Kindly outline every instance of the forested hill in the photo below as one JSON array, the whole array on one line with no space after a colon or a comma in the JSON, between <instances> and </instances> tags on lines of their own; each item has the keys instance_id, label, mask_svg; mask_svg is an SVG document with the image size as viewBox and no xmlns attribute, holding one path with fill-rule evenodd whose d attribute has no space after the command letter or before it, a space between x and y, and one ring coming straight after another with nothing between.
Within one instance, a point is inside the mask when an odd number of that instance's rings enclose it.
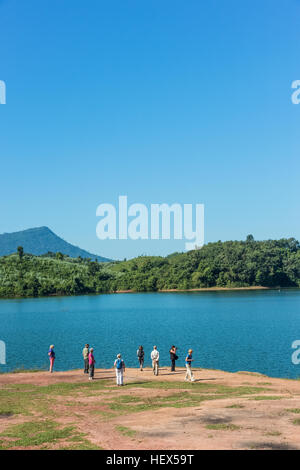
<instances>
[{"instance_id":1,"label":"forested hill","mask_svg":"<svg viewBox=\"0 0 300 470\"><path fill-rule=\"evenodd\" d=\"M0 256L8 255L16 252L18 246L22 246L24 251L24 252L36 255L42 255L49 252L61 252L68 256L76 258L78 257L96 259L101 262L112 261L108 259L88 252L67 242L57 235L47 227L38 227L17 232L0 234Z\"/></svg>"},{"instance_id":2,"label":"forested hill","mask_svg":"<svg viewBox=\"0 0 300 470\"><path fill-rule=\"evenodd\" d=\"M207 287L246 287L250 286L283 287L300 287L300 249L299 242L292 238L288 239L261 241L254 241L250 235L246 241L233 241L209 243L201 249L183 253L175 253L167 257L142 256L131 260L119 262L101 263L79 258L73 259L59 253L41 257L25 254L21 250L16 254L0 258L0 297L63 295L74 295L92 293L113 292L121 290L146 291L154 291L168 289L189 289Z\"/></svg>"}]
</instances>

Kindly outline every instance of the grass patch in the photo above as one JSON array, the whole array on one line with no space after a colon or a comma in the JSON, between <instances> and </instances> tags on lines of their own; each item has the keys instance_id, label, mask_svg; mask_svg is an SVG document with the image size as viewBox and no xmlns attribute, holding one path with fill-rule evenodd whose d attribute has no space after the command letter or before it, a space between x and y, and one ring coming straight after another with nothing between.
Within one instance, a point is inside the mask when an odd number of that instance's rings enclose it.
<instances>
[{"instance_id":1,"label":"grass patch","mask_svg":"<svg viewBox=\"0 0 300 470\"><path fill-rule=\"evenodd\" d=\"M101 400L107 406L107 410L95 411L105 419L109 419L115 415L111 412L125 413L153 410L165 407L171 407L180 408L197 406L204 401L247 396L260 393L269 390L262 387L241 386L233 387L211 383L159 382L148 381L131 383L126 386L125 390L132 390L134 394L122 395L119 388L112 385L110 380L98 380L93 382L65 383L58 383L45 386L39 386L28 384L12 384L4 385L0 390L0 416L8 416L13 414L32 415L55 420L57 410L56 406L59 399L59 404L64 403L71 411L73 406L89 406L84 403L80 404L80 397L94 397ZM153 389L157 392L155 396L139 396L139 389ZM167 396L160 396L160 389L171 393Z\"/></svg>"},{"instance_id":2,"label":"grass patch","mask_svg":"<svg viewBox=\"0 0 300 470\"><path fill-rule=\"evenodd\" d=\"M270 436L274 437L282 435L283 434L278 431L269 431L271 432L266 432L265 434L266 436Z\"/></svg>"},{"instance_id":3,"label":"grass patch","mask_svg":"<svg viewBox=\"0 0 300 470\"><path fill-rule=\"evenodd\" d=\"M207 424L206 427L207 429L214 430L227 430L232 431L240 429L240 427L233 424L221 423L217 423L215 424Z\"/></svg>"},{"instance_id":4,"label":"grass patch","mask_svg":"<svg viewBox=\"0 0 300 470\"><path fill-rule=\"evenodd\" d=\"M32 415L34 410L40 412L50 414L50 404L52 399L48 397L39 397L38 399L37 389L31 386L27 387L19 386L14 387L10 386L10 389L0 389L0 414L22 414L27 416Z\"/></svg>"},{"instance_id":5,"label":"grass patch","mask_svg":"<svg viewBox=\"0 0 300 470\"><path fill-rule=\"evenodd\" d=\"M108 400L107 404L111 410L126 413L145 411L158 409L164 407L171 407L180 408L197 406L204 401L221 399L235 397L246 396L264 391L266 389L259 387L232 387L220 385L204 384L199 384L195 388L194 384L185 384L181 383L172 383L170 388L166 388L166 383L160 383L160 388L164 387L165 391L177 389L180 387L184 389L178 392L162 397L158 395L152 397L148 397L136 395L120 395ZM143 389L149 384L144 382Z\"/></svg>"},{"instance_id":6,"label":"grass patch","mask_svg":"<svg viewBox=\"0 0 300 470\"><path fill-rule=\"evenodd\" d=\"M245 408L245 406L240 404L231 404L233 405L226 406L226 408L231 409L240 409Z\"/></svg>"},{"instance_id":7,"label":"grass patch","mask_svg":"<svg viewBox=\"0 0 300 470\"><path fill-rule=\"evenodd\" d=\"M126 388L148 388L169 390L176 389L194 389L204 391L204 390L208 391L217 387L213 384L194 382L193 383L189 382L182 382L176 381L178 382L150 381L146 381L144 382L131 382L126 384ZM113 387L116 388L118 387Z\"/></svg>"},{"instance_id":8,"label":"grass patch","mask_svg":"<svg viewBox=\"0 0 300 470\"><path fill-rule=\"evenodd\" d=\"M262 387L248 386L243 386L233 387L222 385L212 384L197 382L160 382L150 381L148 382L136 382L127 384L125 388L143 388L164 389L165 391L174 389L187 390L192 390L198 392L212 393L211 392L230 395L243 395L248 394L259 393L263 391L267 391L268 389Z\"/></svg>"},{"instance_id":9,"label":"grass patch","mask_svg":"<svg viewBox=\"0 0 300 470\"><path fill-rule=\"evenodd\" d=\"M86 434L82 433L77 433L67 441L69 442L63 446L58 449L60 450L102 450L102 448L92 443L85 438Z\"/></svg>"},{"instance_id":10,"label":"grass patch","mask_svg":"<svg viewBox=\"0 0 300 470\"><path fill-rule=\"evenodd\" d=\"M161 397L157 396L151 397L136 397L135 402L131 401L130 402L122 401L121 397L117 397L112 401L109 402L108 405L111 410L120 412L124 413L128 413L145 411L154 410L165 407L172 407L179 408L195 406L199 405L203 401L216 399L221 397L214 395L204 395L184 394L184 396L180 393L165 397Z\"/></svg>"},{"instance_id":11,"label":"grass patch","mask_svg":"<svg viewBox=\"0 0 300 470\"><path fill-rule=\"evenodd\" d=\"M0 417L8 417L13 416L13 413L12 412L8 412L0 410Z\"/></svg>"},{"instance_id":12,"label":"grass patch","mask_svg":"<svg viewBox=\"0 0 300 470\"><path fill-rule=\"evenodd\" d=\"M51 417L55 415L52 405L54 405L56 401L56 397L67 396L72 396L72 400L80 393L90 396L94 392L104 390L109 381L100 380L102 381L75 383L61 383L45 386L37 386L25 384L20 384L14 385L10 384L5 386L0 389L0 414L6 414L11 413L15 414L32 415L37 412L45 416Z\"/></svg>"},{"instance_id":13,"label":"grass patch","mask_svg":"<svg viewBox=\"0 0 300 470\"><path fill-rule=\"evenodd\" d=\"M57 422L49 420L42 420L40 421L34 421L8 427L5 431L0 434L0 449L5 450L12 449L16 447L26 448L31 447L35 447L39 449L50 449L59 442L63 442L63 446L58 449L77 450L101 449L99 447L92 444L85 438L86 434L77 432L74 426L61 427Z\"/></svg>"},{"instance_id":14,"label":"grass patch","mask_svg":"<svg viewBox=\"0 0 300 470\"><path fill-rule=\"evenodd\" d=\"M252 400L260 401L261 400L279 400L285 397L279 396L273 396L261 395L263 396L258 396L250 398Z\"/></svg>"},{"instance_id":15,"label":"grass patch","mask_svg":"<svg viewBox=\"0 0 300 470\"><path fill-rule=\"evenodd\" d=\"M22 367L20 367L8 372L0 372L0 375L9 374L29 373L31 373L44 372L49 369L48 365L43 368L37 369L26 369Z\"/></svg>"},{"instance_id":16,"label":"grass patch","mask_svg":"<svg viewBox=\"0 0 300 470\"><path fill-rule=\"evenodd\" d=\"M286 409L285 411L297 414L300 414L300 408L289 408L291 409Z\"/></svg>"},{"instance_id":17,"label":"grass patch","mask_svg":"<svg viewBox=\"0 0 300 470\"><path fill-rule=\"evenodd\" d=\"M241 396L250 395L263 392L269 390L267 389L262 387L248 386L243 386L233 387L221 385L217 385L216 387L215 385L215 393L225 395L226 397L235 396Z\"/></svg>"},{"instance_id":18,"label":"grass patch","mask_svg":"<svg viewBox=\"0 0 300 470\"><path fill-rule=\"evenodd\" d=\"M5 439L1 439L2 448L9 449L15 447L26 447L39 446L43 444L55 443L59 440L71 437L74 431L74 427L67 427L60 429L58 423L48 420L43 421L34 421L11 426L0 434L0 438L7 438Z\"/></svg>"},{"instance_id":19,"label":"grass patch","mask_svg":"<svg viewBox=\"0 0 300 470\"><path fill-rule=\"evenodd\" d=\"M118 403L135 403L139 401L140 401L139 397L132 395L121 395L117 397L116 396L115 401Z\"/></svg>"},{"instance_id":20,"label":"grass patch","mask_svg":"<svg viewBox=\"0 0 300 470\"><path fill-rule=\"evenodd\" d=\"M296 418L298 419L293 420L293 424L296 425L300 425L300 418Z\"/></svg>"},{"instance_id":21,"label":"grass patch","mask_svg":"<svg viewBox=\"0 0 300 470\"><path fill-rule=\"evenodd\" d=\"M89 413L93 415L98 415L102 417L104 420L108 420L113 418L117 416L117 413L111 412L113 411L97 410L93 410Z\"/></svg>"},{"instance_id":22,"label":"grass patch","mask_svg":"<svg viewBox=\"0 0 300 470\"><path fill-rule=\"evenodd\" d=\"M122 434L129 437L134 437L136 435L136 431L124 426L116 426L116 430L120 432Z\"/></svg>"},{"instance_id":23,"label":"grass patch","mask_svg":"<svg viewBox=\"0 0 300 470\"><path fill-rule=\"evenodd\" d=\"M38 387L39 392L40 394L53 395L65 396L70 395L74 396L74 393L81 392L90 392L94 391L103 390L107 385L110 382L106 380L98 380L98 381L75 383L59 383L47 386Z\"/></svg>"},{"instance_id":24,"label":"grass patch","mask_svg":"<svg viewBox=\"0 0 300 470\"><path fill-rule=\"evenodd\" d=\"M103 448L102 448L87 441L88 442L83 442L79 444L75 445L65 446L59 448L59 450L103 450Z\"/></svg>"},{"instance_id":25,"label":"grass patch","mask_svg":"<svg viewBox=\"0 0 300 470\"><path fill-rule=\"evenodd\" d=\"M47 367L40 369L25 369L21 367L19 368L17 368L10 372L8 373L12 374L27 373L31 373L44 372L48 370L48 368Z\"/></svg>"}]
</instances>

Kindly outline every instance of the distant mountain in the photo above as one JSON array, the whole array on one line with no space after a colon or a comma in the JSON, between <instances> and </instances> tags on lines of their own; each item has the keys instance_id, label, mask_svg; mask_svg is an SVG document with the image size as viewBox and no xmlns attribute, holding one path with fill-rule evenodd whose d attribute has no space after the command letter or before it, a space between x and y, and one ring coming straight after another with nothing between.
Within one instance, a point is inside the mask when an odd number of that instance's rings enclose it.
<instances>
[{"instance_id":1,"label":"distant mountain","mask_svg":"<svg viewBox=\"0 0 300 470\"><path fill-rule=\"evenodd\" d=\"M112 260L88 252L67 242L58 236L47 227L39 227L12 233L5 233L0 235L0 256L8 255L16 252L18 246L22 246L25 253L28 253L36 255L42 255L51 252L55 253L60 252L73 258L77 258L78 257L96 259L100 262L108 262Z\"/></svg>"}]
</instances>

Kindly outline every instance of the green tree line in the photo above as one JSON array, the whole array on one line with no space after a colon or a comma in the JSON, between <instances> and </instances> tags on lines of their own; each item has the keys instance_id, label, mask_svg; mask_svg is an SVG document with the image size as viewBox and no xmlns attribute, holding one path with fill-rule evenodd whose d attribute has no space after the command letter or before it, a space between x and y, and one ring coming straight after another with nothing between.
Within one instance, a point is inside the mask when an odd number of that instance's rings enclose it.
<instances>
[{"instance_id":1,"label":"green tree line","mask_svg":"<svg viewBox=\"0 0 300 470\"><path fill-rule=\"evenodd\" d=\"M213 287L245 287L254 286L277 287L300 287L300 246L298 241L293 238L276 240L255 241L250 234L245 241L233 241L209 243L200 249L184 253L174 253L166 257L154 256L142 256L129 260L106 263L95 262L85 258L71 258L61 253L48 253L42 256L35 256L24 252L22 247L18 247L17 253L8 256L0 257L0 297L29 297L59 295L72 295L115 292L122 290L131 290L139 292L173 289L189 289Z\"/></svg>"}]
</instances>

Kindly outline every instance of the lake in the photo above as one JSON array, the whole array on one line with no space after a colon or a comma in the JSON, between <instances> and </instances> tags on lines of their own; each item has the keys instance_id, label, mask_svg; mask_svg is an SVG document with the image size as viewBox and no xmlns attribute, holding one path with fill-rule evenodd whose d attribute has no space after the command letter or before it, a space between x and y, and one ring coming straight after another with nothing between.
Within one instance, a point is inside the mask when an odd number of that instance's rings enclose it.
<instances>
[{"instance_id":1,"label":"lake","mask_svg":"<svg viewBox=\"0 0 300 470\"><path fill-rule=\"evenodd\" d=\"M145 293L71 297L59 297L12 300L0 300L0 339L6 343L6 365L0 365L0 373L20 368L31 369L48 367L48 349L50 344L55 344L56 358L55 370L66 370L82 367L82 348L87 341L93 348L98 367L111 368L117 353L121 352L128 367L137 367L136 350L141 343L145 350L146 365L150 365L150 353L155 343L161 355L160 365L170 365L168 352L173 343L179 347L177 366L183 366L187 349L191 347L194 351L194 366L229 371L244 370L258 372L271 376L295 378L300 377L300 366L292 363L291 356L293 352L291 345L294 340L300 339L300 290L192 292L182 293Z\"/></svg>"}]
</instances>

